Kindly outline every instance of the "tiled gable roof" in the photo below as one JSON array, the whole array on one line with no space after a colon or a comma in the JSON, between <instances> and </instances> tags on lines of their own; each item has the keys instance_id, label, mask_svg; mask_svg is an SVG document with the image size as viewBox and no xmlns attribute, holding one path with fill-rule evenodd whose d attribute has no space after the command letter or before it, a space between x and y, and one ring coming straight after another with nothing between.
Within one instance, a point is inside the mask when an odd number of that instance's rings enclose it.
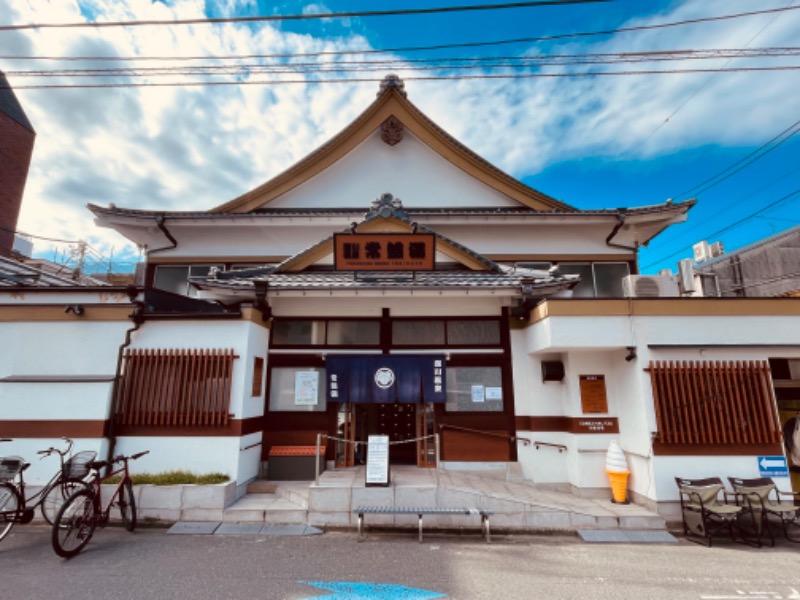
<instances>
[{"instance_id":1,"label":"tiled gable roof","mask_svg":"<svg viewBox=\"0 0 800 600\"><path fill-rule=\"evenodd\" d=\"M31 132L35 133L32 125L17 99L4 73L0 70L0 112L5 114Z\"/></svg>"}]
</instances>

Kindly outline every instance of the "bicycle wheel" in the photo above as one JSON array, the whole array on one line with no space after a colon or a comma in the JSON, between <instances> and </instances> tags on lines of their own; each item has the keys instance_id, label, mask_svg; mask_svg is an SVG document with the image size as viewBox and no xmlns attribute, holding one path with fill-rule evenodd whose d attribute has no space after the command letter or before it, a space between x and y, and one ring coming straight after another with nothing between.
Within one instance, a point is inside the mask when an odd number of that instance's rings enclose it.
<instances>
[{"instance_id":1,"label":"bicycle wheel","mask_svg":"<svg viewBox=\"0 0 800 600\"><path fill-rule=\"evenodd\" d=\"M52 525L60 508L68 498L78 490L88 488L88 484L79 479L70 479L58 482L47 492L42 500L41 507L41 511L44 518L48 524Z\"/></svg>"},{"instance_id":2,"label":"bicycle wheel","mask_svg":"<svg viewBox=\"0 0 800 600\"><path fill-rule=\"evenodd\" d=\"M121 514L122 521L124 526L127 531L131 532L135 529L137 522L136 505L133 490L132 482L129 478L124 484L120 491L119 501L118 502Z\"/></svg>"},{"instance_id":3,"label":"bicycle wheel","mask_svg":"<svg viewBox=\"0 0 800 600\"><path fill-rule=\"evenodd\" d=\"M91 489L83 489L76 492L66 500L60 509L53 524L51 538L53 548L57 555L65 558L69 558L78 554L91 538L96 527L97 515L95 507L95 495Z\"/></svg>"},{"instance_id":4,"label":"bicycle wheel","mask_svg":"<svg viewBox=\"0 0 800 600\"><path fill-rule=\"evenodd\" d=\"M0 541L7 536L14 524L20 508L20 497L18 491L13 485L6 483L0 483Z\"/></svg>"}]
</instances>

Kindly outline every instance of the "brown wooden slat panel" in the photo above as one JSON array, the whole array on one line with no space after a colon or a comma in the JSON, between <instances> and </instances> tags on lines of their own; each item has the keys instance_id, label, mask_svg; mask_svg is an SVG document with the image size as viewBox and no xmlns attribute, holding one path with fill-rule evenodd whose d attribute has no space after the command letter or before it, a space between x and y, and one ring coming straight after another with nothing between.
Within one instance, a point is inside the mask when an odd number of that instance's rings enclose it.
<instances>
[{"instance_id":1,"label":"brown wooden slat panel","mask_svg":"<svg viewBox=\"0 0 800 600\"><path fill-rule=\"evenodd\" d=\"M123 380L118 388L118 400L114 416L119 425L152 427L225 427L229 421L230 398L232 383L233 361L236 357L233 350L185 350L146 349L126 351L124 357Z\"/></svg>"},{"instance_id":2,"label":"brown wooden slat panel","mask_svg":"<svg viewBox=\"0 0 800 600\"><path fill-rule=\"evenodd\" d=\"M727 447L743 446L747 448L770 446L780 443L781 435L770 371L767 361L728 361L710 362L688 361L654 361L649 365L656 417L659 434L657 442L663 453L665 448L711 446L718 445Z\"/></svg>"}]
</instances>

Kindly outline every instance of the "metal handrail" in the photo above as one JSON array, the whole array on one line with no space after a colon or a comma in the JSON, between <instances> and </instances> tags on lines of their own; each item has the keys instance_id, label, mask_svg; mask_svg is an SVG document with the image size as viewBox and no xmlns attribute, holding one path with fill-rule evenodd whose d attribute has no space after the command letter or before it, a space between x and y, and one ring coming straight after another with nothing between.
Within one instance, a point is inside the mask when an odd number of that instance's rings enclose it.
<instances>
[{"instance_id":1,"label":"metal handrail","mask_svg":"<svg viewBox=\"0 0 800 600\"><path fill-rule=\"evenodd\" d=\"M533 443L536 449L538 450L540 446L543 446L557 448L560 453L567 450L567 446L561 444L557 444L538 441L534 441Z\"/></svg>"},{"instance_id":2,"label":"metal handrail","mask_svg":"<svg viewBox=\"0 0 800 600\"><path fill-rule=\"evenodd\" d=\"M440 431L446 428L456 430L480 434L493 437L497 437L507 439L512 442L519 441L526 445L528 445L532 442L526 438L515 436L507 436L509 435L495 433L482 430L478 430L469 428L446 424L439 424Z\"/></svg>"}]
</instances>

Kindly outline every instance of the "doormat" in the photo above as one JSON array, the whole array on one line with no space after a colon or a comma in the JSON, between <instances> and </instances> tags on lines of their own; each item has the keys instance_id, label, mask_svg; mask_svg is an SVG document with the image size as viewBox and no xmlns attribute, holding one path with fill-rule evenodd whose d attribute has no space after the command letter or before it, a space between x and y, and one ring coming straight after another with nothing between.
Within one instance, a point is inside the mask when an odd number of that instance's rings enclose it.
<instances>
[{"instance_id":1,"label":"doormat","mask_svg":"<svg viewBox=\"0 0 800 600\"><path fill-rule=\"evenodd\" d=\"M666 531L660 530L578 530L577 532L581 539L588 543L677 543L677 539L673 535Z\"/></svg>"}]
</instances>

